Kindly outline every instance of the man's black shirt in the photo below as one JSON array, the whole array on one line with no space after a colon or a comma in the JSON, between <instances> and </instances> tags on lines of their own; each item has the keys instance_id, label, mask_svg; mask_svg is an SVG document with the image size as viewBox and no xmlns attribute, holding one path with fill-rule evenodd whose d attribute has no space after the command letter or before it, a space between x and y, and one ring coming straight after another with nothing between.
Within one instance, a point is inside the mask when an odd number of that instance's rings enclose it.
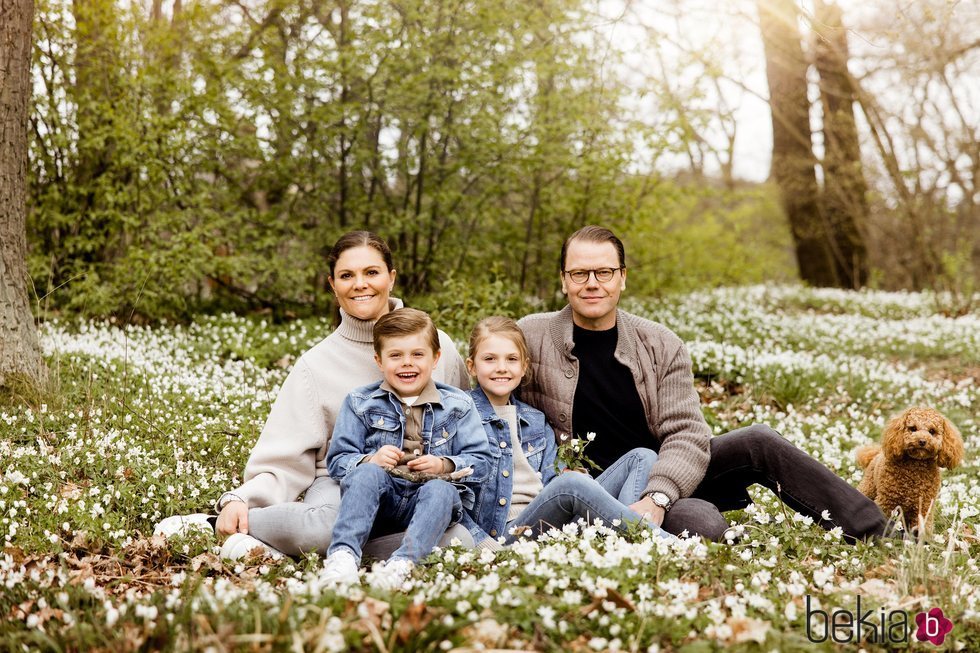
<instances>
[{"instance_id":1,"label":"man's black shirt","mask_svg":"<svg viewBox=\"0 0 980 653\"><path fill-rule=\"evenodd\" d=\"M600 470L592 472L597 475L625 454L638 446L649 445L651 441L645 413L631 370L613 357L619 336L617 327L601 331L591 331L575 325L573 329L573 355L579 360L579 375L573 403L573 430L576 437L585 438L588 432L596 432L596 438L585 450L586 455L600 465Z\"/></svg>"}]
</instances>

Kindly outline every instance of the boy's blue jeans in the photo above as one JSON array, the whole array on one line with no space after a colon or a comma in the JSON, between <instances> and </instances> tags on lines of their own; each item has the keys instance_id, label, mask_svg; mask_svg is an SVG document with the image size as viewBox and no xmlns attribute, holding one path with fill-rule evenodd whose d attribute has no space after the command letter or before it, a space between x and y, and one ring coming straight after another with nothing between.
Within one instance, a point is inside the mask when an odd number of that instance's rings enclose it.
<instances>
[{"instance_id":1,"label":"boy's blue jeans","mask_svg":"<svg viewBox=\"0 0 980 653\"><path fill-rule=\"evenodd\" d=\"M420 484L391 476L381 466L371 463L362 463L345 476L341 483L342 498L328 555L340 549L348 549L359 562L363 546L368 540L376 521L391 530L405 529L406 533L402 544L391 556L391 560L404 559L416 563L430 553L450 525L462 518L462 503L457 488L445 481L433 480Z\"/></svg>"},{"instance_id":2,"label":"boy's blue jeans","mask_svg":"<svg viewBox=\"0 0 980 653\"><path fill-rule=\"evenodd\" d=\"M514 527L529 526L531 535L535 536L554 527L559 527L583 517L590 523L600 518L605 526L624 532L629 521L649 524L627 506L638 501L647 483L650 469L657 457L656 453L648 449L637 448L622 457L595 479L583 473L567 471L554 478L526 508L508 526L508 532ZM514 535L508 535L505 541L510 544L518 538ZM659 536L672 539L664 530L658 529ZM614 520L620 521L614 526Z\"/></svg>"}]
</instances>

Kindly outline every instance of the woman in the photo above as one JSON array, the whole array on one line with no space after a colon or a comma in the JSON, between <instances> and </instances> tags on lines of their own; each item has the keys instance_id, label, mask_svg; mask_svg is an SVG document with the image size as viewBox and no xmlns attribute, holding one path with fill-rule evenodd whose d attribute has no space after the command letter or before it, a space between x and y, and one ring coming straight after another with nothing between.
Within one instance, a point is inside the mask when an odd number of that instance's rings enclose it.
<instances>
[{"instance_id":1,"label":"woman","mask_svg":"<svg viewBox=\"0 0 980 653\"><path fill-rule=\"evenodd\" d=\"M214 530L220 535L229 536L222 548L222 557L238 560L257 547L274 554L300 555L313 551L323 555L328 547L340 502L340 485L327 475L325 460L334 423L341 404L351 389L382 379L372 349L372 331L375 320L404 304L390 295L396 276L389 247L378 235L365 231L352 231L339 238L328 255L329 282L339 304L341 320L336 330L300 357L282 385L266 423L246 465L243 485L221 495L216 505L219 511ZM439 331L442 355L433 373L434 380L465 388L469 386L465 365L450 337ZM365 548L365 554L383 558L397 547L402 534L372 540ZM157 528L157 532L172 533L209 518L203 515L165 519ZM443 544L456 536L465 544L473 543L467 530L456 525L443 537Z\"/></svg>"}]
</instances>

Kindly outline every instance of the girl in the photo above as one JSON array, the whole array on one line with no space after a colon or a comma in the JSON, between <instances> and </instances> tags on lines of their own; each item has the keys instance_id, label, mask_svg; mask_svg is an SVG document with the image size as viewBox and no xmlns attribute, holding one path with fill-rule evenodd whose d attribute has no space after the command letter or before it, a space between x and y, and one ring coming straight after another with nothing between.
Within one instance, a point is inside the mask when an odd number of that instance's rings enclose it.
<instances>
[{"instance_id":1,"label":"girl","mask_svg":"<svg viewBox=\"0 0 980 653\"><path fill-rule=\"evenodd\" d=\"M592 521L597 519L621 531L625 531L627 521L639 521L643 518L627 506L638 500L647 483L648 473L657 456L652 450L639 448L626 454L595 479L586 474L567 470L557 475L555 468L557 449L555 437L542 412L514 398L511 394L529 374L530 359L522 332L513 319L491 316L477 323L471 335L466 366L479 385L471 393L486 432L492 454L488 480L478 488L472 516L466 515L462 523L469 529L478 548L500 549L499 536L511 544L521 532L529 530L533 536L581 518ZM664 537L672 537L653 525L648 525Z\"/></svg>"}]
</instances>

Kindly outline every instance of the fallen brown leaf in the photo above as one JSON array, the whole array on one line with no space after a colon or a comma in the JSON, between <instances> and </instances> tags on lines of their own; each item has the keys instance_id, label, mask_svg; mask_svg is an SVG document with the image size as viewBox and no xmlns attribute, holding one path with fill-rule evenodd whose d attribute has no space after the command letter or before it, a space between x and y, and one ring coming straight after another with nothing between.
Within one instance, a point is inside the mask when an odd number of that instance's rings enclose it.
<instances>
[{"instance_id":1,"label":"fallen brown leaf","mask_svg":"<svg viewBox=\"0 0 980 653\"><path fill-rule=\"evenodd\" d=\"M61 498L74 500L80 498L83 491L82 487L72 482L67 482L60 488L59 493Z\"/></svg>"},{"instance_id":2,"label":"fallen brown leaf","mask_svg":"<svg viewBox=\"0 0 980 653\"><path fill-rule=\"evenodd\" d=\"M761 644L765 642L767 634L771 626L770 622L753 618L739 617L731 617L726 622L732 631L732 641L735 643L742 643L753 641Z\"/></svg>"},{"instance_id":3,"label":"fallen brown leaf","mask_svg":"<svg viewBox=\"0 0 980 653\"><path fill-rule=\"evenodd\" d=\"M386 630L390 629L392 617L390 613L390 604L367 595L356 607L356 613L360 619L353 626L369 633L378 629Z\"/></svg>"},{"instance_id":4,"label":"fallen brown leaf","mask_svg":"<svg viewBox=\"0 0 980 653\"><path fill-rule=\"evenodd\" d=\"M482 618L478 621L465 627L462 632L464 639L473 645L480 645L491 649L495 649L504 643L509 633L509 627L497 622L492 616L488 615ZM462 653L472 649L466 648L454 649L458 653Z\"/></svg>"},{"instance_id":5,"label":"fallen brown leaf","mask_svg":"<svg viewBox=\"0 0 980 653\"><path fill-rule=\"evenodd\" d=\"M223 570L224 566L219 557L213 553L209 552L206 552L194 557L190 562L191 569L196 572L200 570L202 567L212 571L219 572Z\"/></svg>"},{"instance_id":6,"label":"fallen brown leaf","mask_svg":"<svg viewBox=\"0 0 980 653\"><path fill-rule=\"evenodd\" d=\"M407 643L414 634L423 631L433 618L433 614L428 612L425 604L412 602L400 617L396 625L396 631L398 640L402 643Z\"/></svg>"},{"instance_id":7,"label":"fallen brown leaf","mask_svg":"<svg viewBox=\"0 0 980 653\"><path fill-rule=\"evenodd\" d=\"M21 564L26 558L25 554L22 548L14 546L6 546L3 550L4 554L12 556L13 561L17 564Z\"/></svg>"},{"instance_id":8,"label":"fallen brown leaf","mask_svg":"<svg viewBox=\"0 0 980 653\"><path fill-rule=\"evenodd\" d=\"M606 597L595 596L590 604L580 608L579 611L582 615L586 615L596 609L603 608L603 604L610 601L614 603L616 607L623 608L632 612L636 610L635 606L632 602L617 591L613 589L606 589Z\"/></svg>"},{"instance_id":9,"label":"fallen brown leaf","mask_svg":"<svg viewBox=\"0 0 980 653\"><path fill-rule=\"evenodd\" d=\"M23 601L21 604L12 607L10 613L11 618L19 620L25 620L33 608L34 604L33 600Z\"/></svg>"}]
</instances>

